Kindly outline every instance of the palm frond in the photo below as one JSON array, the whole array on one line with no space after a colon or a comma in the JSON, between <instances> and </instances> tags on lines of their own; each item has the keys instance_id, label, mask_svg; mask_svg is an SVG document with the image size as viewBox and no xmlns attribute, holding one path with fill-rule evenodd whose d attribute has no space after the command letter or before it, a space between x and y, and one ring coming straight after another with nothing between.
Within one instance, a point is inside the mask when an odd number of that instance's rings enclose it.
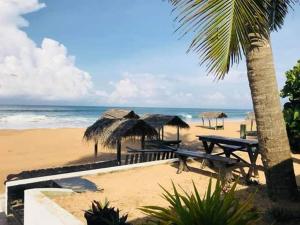
<instances>
[{"instance_id":1,"label":"palm frond","mask_svg":"<svg viewBox=\"0 0 300 225\"><path fill-rule=\"evenodd\" d=\"M269 25L271 31L274 30L276 31L281 28L284 23L284 19L290 9L292 9L292 5L297 1L293 0L268 0L268 4L266 4L267 8Z\"/></svg>"},{"instance_id":2,"label":"palm frond","mask_svg":"<svg viewBox=\"0 0 300 225\"><path fill-rule=\"evenodd\" d=\"M265 7L261 7L264 1L244 0L169 0L174 7L174 11L177 15L175 19L180 24L177 30L184 36L193 31L195 34L188 50L196 52L200 57L200 63L205 64L209 73L213 73L219 78L223 78L233 64L240 61L244 52L246 51L246 47L252 46L257 40L250 38L249 34L255 34L251 37L259 38L268 36L268 23L265 11Z\"/></svg>"}]
</instances>

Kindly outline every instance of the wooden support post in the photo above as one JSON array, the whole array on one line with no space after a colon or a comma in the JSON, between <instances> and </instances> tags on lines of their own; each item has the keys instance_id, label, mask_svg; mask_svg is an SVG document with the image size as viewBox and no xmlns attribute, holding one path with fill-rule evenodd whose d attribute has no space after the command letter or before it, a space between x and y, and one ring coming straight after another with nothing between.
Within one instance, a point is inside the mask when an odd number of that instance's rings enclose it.
<instances>
[{"instance_id":1,"label":"wooden support post","mask_svg":"<svg viewBox=\"0 0 300 225\"><path fill-rule=\"evenodd\" d=\"M144 133L141 137L141 149L145 149L145 136Z\"/></svg>"},{"instance_id":2,"label":"wooden support post","mask_svg":"<svg viewBox=\"0 0 300 225\"><path fill-rule=\"evenodd\" d=\"M177 142L178 140L177 148L179 148L180 134L180 129L178 125L177 127Z\"/></svg>"},{"instance_id":3,"label":"wooden support post","mask_svg":"<svg viewBox=\"0 0 300 225\"><path fill-rule=\"evenodd\" d=\"M209 127L211 127L211 122L209 118Z\"/></svg>"},{"instance_id":4,"label":"wooden support post","mask_svg":"<svg viewBox=\"0 0 300 225\"><path fill-rule=\"evenodd\" d=\"M95 141L94 150L94 159L96 160L98 152L98 141L99 140Z\"/></svg>"},{"instance_id":5,"label":"wooden support post","mask_svg":"<svg viewBox=\"0 0 300 225\"><path fill-rule=\"evenodd\" d=\"M117 157L118 165L121 165L121 140L118 140L117 143Z\"/></svg>"},{"instance_id":6,"label":"wooden support post","mask_svg":"<svg viewBox=\"0 0 300 225\"><path fill-rule=\"evenodd\" d=\"M253 120L251 118L251 132L253 128Z\"/></svg>"},{"instance_id":7,"label":"wooden support post","mask_svg":"<svg viewBox=\"0 0 300 225\"><path fill-rule=\"evenodd\" d=\"M216 126L215 124L217 130L218 127L217 119L217 117L216 120Z\"/></svg>"},{"instance_id":8,"label":"wooden support post","mask_svg":"<svg viewBox=\"0 0 300 225\"><path fill-rule=\"evenodd\" d=\"M162 125L161 132L162 130L161 137L162 142L164 139L164 127Z\"/></svg>"},{"instance_id":9,"label":"wooden support post","mask_svg":"<svg viewBox=\"0 0 300 225\"><path fill-rule=\"evenodd\" d=\"M204 118L202 116L202 124L204 127Z\"/></svg>"}]
</instances>

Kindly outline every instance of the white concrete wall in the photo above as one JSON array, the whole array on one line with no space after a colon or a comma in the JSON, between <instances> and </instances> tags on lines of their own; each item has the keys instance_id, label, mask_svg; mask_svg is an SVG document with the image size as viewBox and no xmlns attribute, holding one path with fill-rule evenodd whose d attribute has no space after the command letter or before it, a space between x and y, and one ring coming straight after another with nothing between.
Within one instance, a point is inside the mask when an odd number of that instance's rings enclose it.
<instances>
[{"instance_id":1,"label":"white concrete wall","mask_svg":"<svg viewBox=\"0 0 300 225\"><path fill-rule=\"evenodd\" d=\"M79 177L89 175L108 173L122 171L137 168L150 166L164 164L176 162L178 159L174 158L176 159L170 159L154 161L141 163L125 165L120 166L110 167L98 169L76 172L61 174L47 176L32 178L18 180L14 180L6 182L5 188L5 212L7 216L8 214L8 189L13 186L30 184L39 182L66 178Z\"/></svg>"},{"instance_id":2,"label":"white concrete wall","mask_svg":"<svg viewBox=\"0 0 300 225\"><path fill-rule=\"evenodd\" d=\"M66 193L64 194L72 193L72 191L67 189L45 188L39 189L30 189L25 191L24 196L24 225L85 225L83 223L53 201L42 192L47 192L54 195L61 194Z\"/></svg>"}]
</instances>

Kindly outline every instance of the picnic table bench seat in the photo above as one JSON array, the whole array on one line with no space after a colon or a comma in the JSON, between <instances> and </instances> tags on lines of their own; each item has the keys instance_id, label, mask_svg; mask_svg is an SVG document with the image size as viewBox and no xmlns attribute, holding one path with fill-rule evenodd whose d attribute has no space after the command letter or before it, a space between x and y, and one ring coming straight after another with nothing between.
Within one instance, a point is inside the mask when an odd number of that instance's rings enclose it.
<instances>
[{"instance_id":1,"label":"picnic table bench seat","mask_svg":"<svg viewBox=\"0 0 300 225\"><path fill-rule=\"evenodd\" d=\"M183 171L188 171L190 170L187 164L187 158L190 157L197 159L202 159L208 161L211 165L212 166L217 168L221 174L221 178L222 177L227 180L232 178L232 170L238 167L239 168L241 168L246 165L237 159L224 157L222 156L216 155L212 155L204 152L194 151L183 149L179 149L175 152L179 160L179 163L177 173L179 174ZM242 171L243 175L245 175L244 171L243 173Z\"/></svg>"}]
</instances>

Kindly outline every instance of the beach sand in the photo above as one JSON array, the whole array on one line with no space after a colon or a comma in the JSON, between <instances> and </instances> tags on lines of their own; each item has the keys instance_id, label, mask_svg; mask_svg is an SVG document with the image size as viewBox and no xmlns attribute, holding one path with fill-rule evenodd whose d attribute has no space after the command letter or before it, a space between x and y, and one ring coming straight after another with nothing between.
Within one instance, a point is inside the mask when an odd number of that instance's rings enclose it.
<instances>
[{"instance_id":1,"label":"beach sand","mask_svg":"<svg viewBox=\"0 0 300 225\"><path fill-rule=\"evenodd\" d=\"M93 149L93 143L87 143L82 139L85 128L60 128L58 129L41 129L19 130L0 130L0 184L0 193L4 192L4 187L3 183L5 180L7 175L22 172L20 171L76 164L90 162L94 162ZM214 134L233 137L239 137L239 128L241 121L225 121L225 130L213 130L200 128L197 123L192 124L190 129L184 129L180 131L184 146L197 149L201 146L195 136L201 134ZM97 160L102 160L115 159L116 154L114 149L107 149L99 148L100 153ZM175 138L176 132L176 128L168 128L164 130L167 138ZM127 145L124 143L123 147Z\"/></svg>"},{"instance_id":2,"label":"beach sand","mask_svg":"<svg viewBox=\"0 0 300 225\"><path fill-rule=\"evenodd\" d=\"M94 162L93 149L93 143L87 143L82 139L85 128L73 128L71 129L41 129L19 130L0 130L0 163L1 167L0 172L0 193L4 191L4 187L3 183L8 174L17 173L26 170L45 168L90 162ZM81 194L76 194L79 204L74 205L71 197L65 197L54 199L82 220L82 210L87 209L93 199L100 200L104 196L108 197L115 206L121 208L123 212L130 212L129 219L135 219L143 215L135 208L147 204L165 204L158 194L162 193L158 183L170 189L171 180L172 178L176 183L181 184L188 190L191 186L191 182L192 178L197 184L202 193L206 188L211 173L195 172L183 173L177 177L176 168L170 165L163 165L149 168L141 168L139 173L135 170L126 171L126 177L122 176L118 173L106 174L99 176L90 176L86 178L103 188L105 194L95 193L90 192ZM201 149L202 146L195 135L213 134L232 137L239 137L239 128L242 121L225 121L225 130L213 130L200 128L197 123L192 123L190 129L180 131L183 142L183 146L192 149ZM100 148L99 155L97 160L102 160L115 159L116 154L114 149L106 149ZM256 205L263 207L269 202L264 188L255 199ZM300 155L293 155L294 161L294 166L298 185L300 185ZM243 185L238 187L241 196L248 196L249 193L256 190L256 187L252 188ZM166 139L174 139L176 136L176 128L165 128ZM264 174L260 170L260 183L265 185ZM147 177L147 184L144 191L141 187L144 183L143 177ZM147 196L143 193L151 191L151 195ZM261 164L260 157L257 164ZM132 187L132 192L127 191ZM124 143L124 147L129 143ZM162 169L165 173L161 173ZM123 182L121 186L119 182Z\"/></svg>"}]
</instances>

